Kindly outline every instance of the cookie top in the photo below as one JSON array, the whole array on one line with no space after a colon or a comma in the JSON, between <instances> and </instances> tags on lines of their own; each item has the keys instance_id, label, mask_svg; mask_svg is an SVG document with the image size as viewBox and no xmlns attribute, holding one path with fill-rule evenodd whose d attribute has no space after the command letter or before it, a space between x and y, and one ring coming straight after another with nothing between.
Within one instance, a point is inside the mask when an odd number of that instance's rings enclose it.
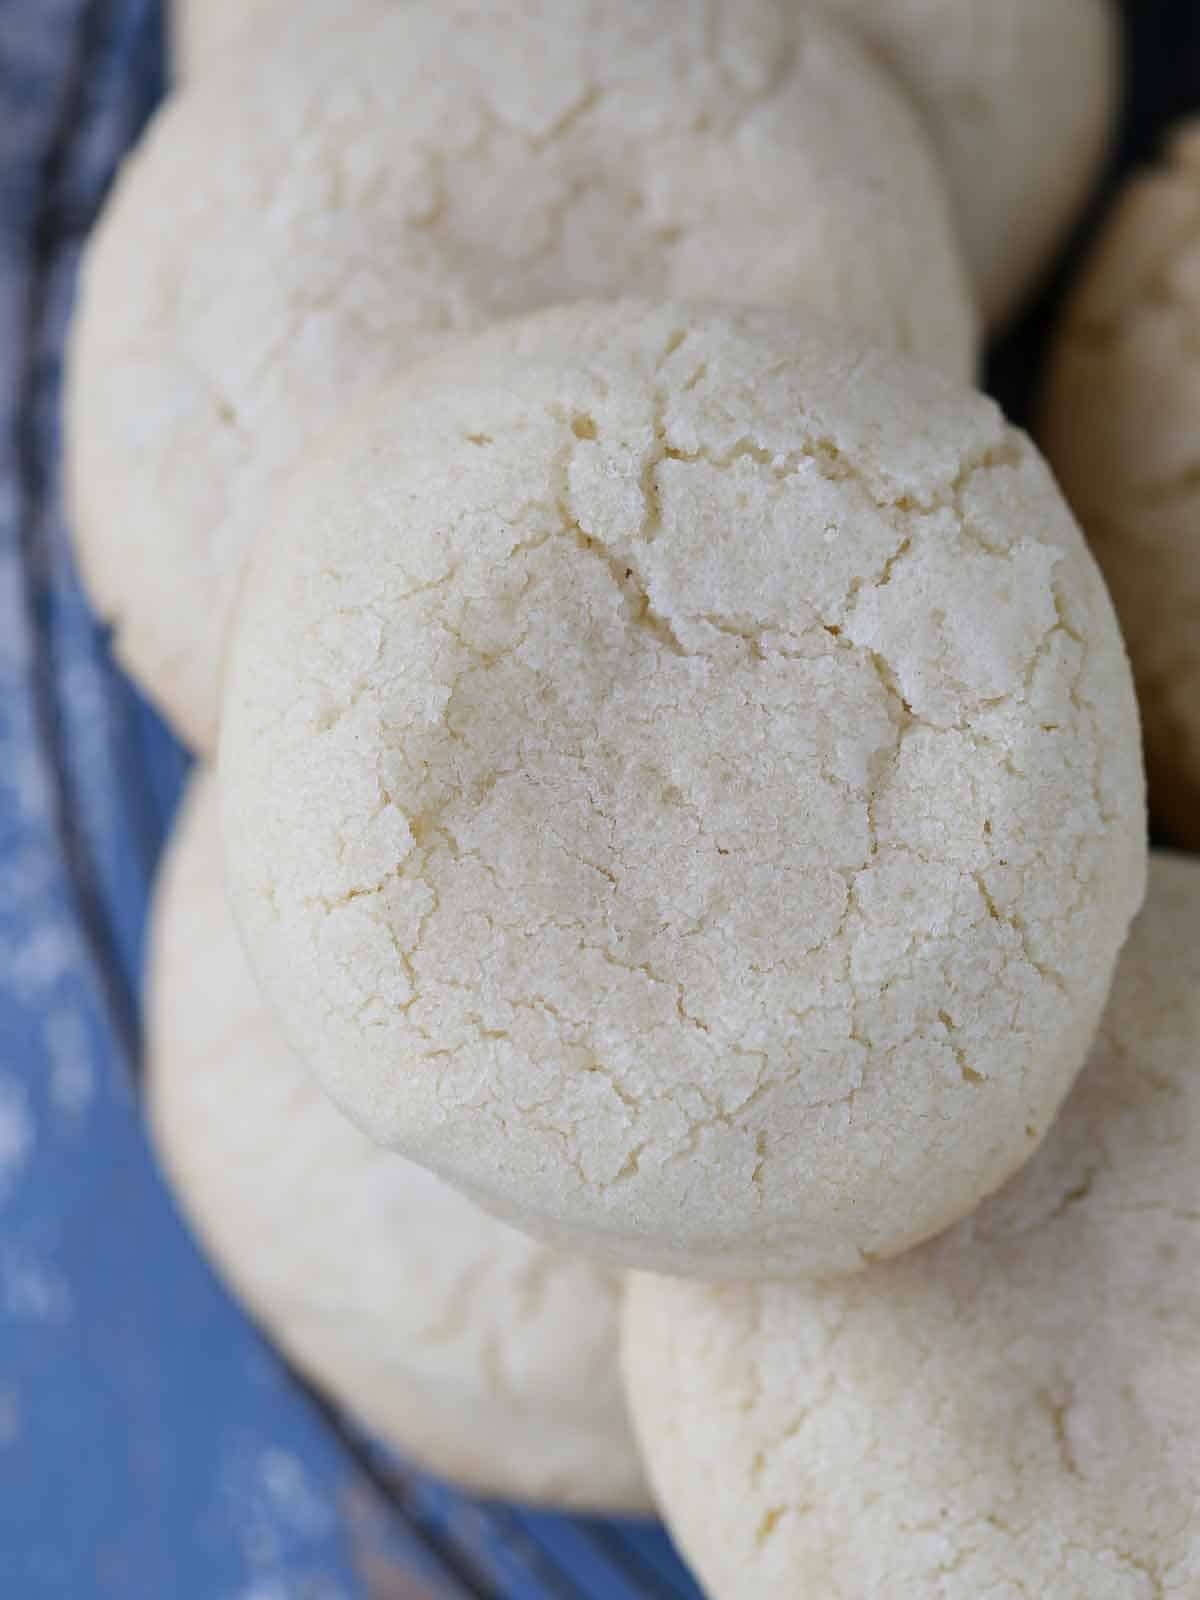
<instances>
[{"instance_id":1,"label":"cookie top","mask_svg":"<svg viewBox=\"0 0 1200 1600\"><path fill-rule=\"evenodd\" d=\"M169 25L172 66L177 78L189 77L207 70L221 60L234 43L262 25L264 19L273 13L282 16L290 0L170 0Z\"/></svg>"},{"instance_id":2,"label":"cookie top","mask_svg":"<svg viewBox=\"0 0 1200 1600\"><path fill-rule=\"evenodd\" d=\"M1104 229L1065 312L1050 364L1041 428L1044 444L1108 580L1133 661L1145 728L1152 809L1159 824L1181 845L1200 849L1200 484L1196 442L1200 414L1200 139L1200 119L1176 132L1163 165L1129 183Z\"/></svg>"},{"instance_id":3,"label":"cookie top","mask_svg":"<svg viewBox=\"0 0 1200 1600\"><path fill-rule=\"evenodd\" d=\"M152 1134L178 1199L223 1274L300 1370L369 1429L425 1467L480 1492L562 1506L615 1512L649 1510L617 1380L615 1327L620 1285L614 1275L539 1246L481 1212L428 1173L370 1144L332 1107L290 1052L260 1001L224 897L214 787L206 776L194 783L175 837L156 904L149 1004L148 1096Z\"/></svg>"},{"instance_id":4,"label":"cookie top","mask_svg":"<svg viewBox=\"0 0 1200 1600\"><path fill-rule=\"evenodd\" d=\"M1200 1591L1200 1001L1200 864L1163 856L1152 863L1150 897L1129 942L1095 1050L1060 1118L1031 1165L966 1223L910 1255L842 1284L710 1287L646 1278L630 1280L624 1344L626 1378L651 1481L674 1533L713 1600L790 1600L799 1594L854 1600L1036 1595L1041 1600L1184 1600Z\"/></svg>"},{"instance_id":5,"label":"cookie top","mask_svg":"<svg viewBox=\"0 0 1200 1600\"><path fill-rule=\"evenodd\" d=\"M789 314L626 303L564 308L490 331L371 400L298 480L251 561L230 659L220 766L235 905L267 992L294 1044L366 1132L460 1183L509 1218L610 1259L714 1277L851 1270L956 1220L1032 1152L1083 1060L1143 881L1145 852L1139 741L1129 672L1103 585L1041 459L988 401L814 320Z\"/></svg>"},{"instance_id":6,"label":"cookie top","mask_svg":"<svg viewBox=\"0 0 1200 1600\"><path fill-rule=\"evenodd\" d=\"M855 26L908 88L923 112L948 178L966 256L989 325L1003 323L1051 263L1097 179L1114 132L1121 96L1120 34L1111 0L825 0L834 13Z\"/></svg>"},{"instance_id":7,"label":"cookie top","mask_svg":"<svg viewBox=\"0 0 1200 1600\"><path fill-rule=\"evenodd\" d=\"M194 746L214 746L221 652L241 562L279 484L341 417L349 402L417 359L500 316L572 299L628 293L807 304L961 376L974 368L975 322L942 175L913 107L863 49L823 16L785 0L337 0L298 0L265 31L171 99L124 173L89 248L68 368L68 475L83 572L124 662Z\"/></svg>"}]
</instances>

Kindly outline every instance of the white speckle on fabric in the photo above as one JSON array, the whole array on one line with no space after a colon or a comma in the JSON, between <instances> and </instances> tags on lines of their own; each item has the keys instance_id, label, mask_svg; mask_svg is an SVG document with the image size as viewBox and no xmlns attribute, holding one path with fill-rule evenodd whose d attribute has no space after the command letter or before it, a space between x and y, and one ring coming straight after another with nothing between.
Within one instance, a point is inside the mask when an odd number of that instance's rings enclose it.
<instances>
[{"instance_id":1,"label":"white speckle on fabric","mask_svg":"<svg viewBox=\"0 0 1200 1600\"><path fill-rule=\"evenodd\" d=\"M27 1092L23 1084L17 1079L5 1075L0 1077L0 1204L4 1201L19 1180L35 1143L36 1130Z\"/></svg>"},{"instance_id":2,"label":"white speckle on fabric","mask_svg":"<svg viewBox=\"0 0 1200 1600\"><path fill-rule=\"evenodd\" d=\"M0 1256L0 1306L14 1320L60 1327L70 1321L73 1313L73 1297L68 1283L61 1273L47 1264L14 1249Z\"/></svg>"},{"instance_id":3,"label":"white speckle on fabric","mask_svg":"<svg viewBox=\"0 0 1200 1600\"><path fill-rule=\"evenodd\" d=\"M318 1497L309 1481L302 1462L295 1456L279 1449L270 1449L263 1454L260 1465L261 1481L274 1507L296 1532L304 1536L319 1537L327 1531L332 1520L329 1507Z\"/></svg>"}]
</instances>

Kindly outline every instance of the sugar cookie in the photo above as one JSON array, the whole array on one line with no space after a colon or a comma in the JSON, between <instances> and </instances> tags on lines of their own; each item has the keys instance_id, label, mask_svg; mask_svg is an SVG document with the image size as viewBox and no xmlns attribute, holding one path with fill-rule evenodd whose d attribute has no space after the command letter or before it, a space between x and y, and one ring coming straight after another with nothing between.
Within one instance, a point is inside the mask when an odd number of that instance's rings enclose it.
<instances>
[{"instance_id":1,"label":"sugar cookie","mask_svg":"<svg viewBox=\"0 0 1200 1600\"><path fill-rule=\"evenodd\" d=\"M251 565L231 653L220 766L236 908L269 996L295 1045L366 1132L463 1185L510 1220L613 1260L713 1276L845 1271L908 1246L962 1215L1031 1153L1083 1061L1145 876L1140 750L1131 681L1105 589L1037 452L981 397L796 313L627 304L559 309L482 335L372 400L298 481Z\"/></svg>"},{"instance_id":2,"label":"sugar cookie","mask_svg":"<svg viewBox=\"0 0 1200 1600\"><path fill-rule=\"evenodd\" d=\"M420 0L340 6L338 26L306 26L316 0L299 0L268 48L240 50L169 103L121 181L89 250L69 368L69 479L83 573L100 611L114 622L118 655L196 747L213 747L225 622L244 555L281 480L309 453L357 393L495 316L580 297L629 293L807 304L963 376L974 366L974 315L941 172L907 98L837 25L789 0Z\"/></svg>"},{"instance_id":3,"label":"sugar cookie","mask_svg":"<svg viewBox=\"0 0 1200 1600\"><path fill-rule=\"evenodd\" d=\"M368 1143L333 1108L291 1055L259 999L224 899L214 788L202 777L189 796L157 901L149 1005L149 1109L154 1140L179 1199L224 1274L298 1367L381 1437L425 1466L478 1491L569 1507L617 1511L649 1510L615 1370L618 1278L600 1269L549 1251L486 1216L428 1173Z\"/></svg>"},{"instance_id":4,"label":"sugar cookie","mask_svg":"<svg viewBox=\"0 0 1200 1600\"><path fill-rule=\"evenodd\" d=\"M1164 166L1132 181L1117 205L1068 308L1051 362L1041 428L1046 449L1108 580L1133 661L1144 723L1153 815L1178 844L1200 849L1200 447L1200 355L1200 124L1199 119L1176 134Z\"/></svg>"},{"instance_id":5,"label":"sugar cookie","mask_svg":"<svg viewBox=\"0 0 1200 1600\"><path fill-rule=\"evenodd\" d=\"M289 0L172 0L169 13L169 24L172 64L177 77L189 77L209 69L240 37L261 26L264 19L270 14L283 15ZM344 4L346 0L330 0L330 3Z\"/></svg>"},{"instance_id":6,"label":"sugar cookie","mask_svg":"<svg viewBox=\"0 0 1200 1600\"><path fill-rule=\"evenodd\" d=\"M624 1344L626 1376L650 1476L672 1528L712 1600L879 1600L978 1600L984 1596L1069 1600L1189 1600L1200 1591L1200 889L1200 864L1163 856L1152 863L1150 897L1128 945L1093 1058L1041 1151L1012 1183L954 1231L902 1259L840 1284L709 1287L644 1278L630 1280Z\"/></svg>"},{"instance_id":7,"label":"sugar cookie","mask_svg":"<svg viewBox=\"0 0 1200 1600\"><path fill-rule=\"evenodd\" d=\"M858 27L921 105L946 170L967 257L990 325L1005 320L1049 265L1096 180L1113 133L1120 100L1120 37L1111 0L825 0L836 14Z\"/></svg>"}]
</instances>

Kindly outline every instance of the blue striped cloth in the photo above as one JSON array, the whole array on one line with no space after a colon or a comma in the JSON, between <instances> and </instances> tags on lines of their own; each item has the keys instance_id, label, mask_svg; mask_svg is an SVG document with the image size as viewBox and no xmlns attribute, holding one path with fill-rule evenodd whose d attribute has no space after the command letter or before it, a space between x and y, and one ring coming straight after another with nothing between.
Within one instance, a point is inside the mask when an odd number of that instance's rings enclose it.
<instances>
[{"instance_id":1,"label":"blue striped cloth","mask_svg":"<svg viewBox=\"0 0 1200 1600\"><path fill-rule=\"evenodd\" d=\"M75 576L60 498L58 413L63 341L81 245L117 165L162 91L162 25L154 0L0 0L0 1594L7 1600L141 1600L416 1600L475 1595L518 1600L694 1600L696 1593L657 1528L544 1516L471 1502L383 1457L305 1390L220 1290L176 1217L145 1146L136 1095L141 948L150 880L185 773L186 758L113 665Z\"/></svg>"}]
</instances>

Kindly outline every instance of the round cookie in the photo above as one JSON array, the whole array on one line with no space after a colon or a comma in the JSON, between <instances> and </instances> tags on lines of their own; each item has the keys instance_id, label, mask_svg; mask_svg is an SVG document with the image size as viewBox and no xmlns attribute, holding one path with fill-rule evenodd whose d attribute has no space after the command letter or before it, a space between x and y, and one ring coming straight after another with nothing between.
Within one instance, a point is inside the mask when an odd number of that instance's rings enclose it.
<instances>
[{"instance_id":1,"label":"round cookie","mask_svg":"<svg viewBox=\"0 0 1200 1600\"><path fill-rule=\"evenodd\" d=\"M290 0L171 0L169 23L172 63L176 78L189 77L208 70L241 37L260 27L264 18L273 13L282 14ZM340 6L345 0L330 0Z\"/></svg>"},{"instance_id":2,"label":"round cookie","mask_svg":"<svg viewBox=\"0 0 1200 1600\"><path fill-rule=\"evenodd\" d=\"M507 1219L610 1260L714 1277L846 1271L910 1245L961 1216L1031 1154L1083 1061L1145 878L1141 753L1129 671L1103 584L1042 461L988 400L795 313L619 303L563 308L483 334L374 398L298 479L251 560L231 650L220 767L235 907L268 996L297 1048L365 1132L462 1185Z\"/></svg>"},{"instance_id":3,"label":"round cookie","mask_svg":"<svg viewBox=\"0 0 1200 1600\"><path fill-rule=\"evenodd\" d=\"M911 105L855 41L824 17L787 0L364 0L338 7L337 26L315 26L330 0L299 0L256 49L247 44L172 100L125 171L88 252L68 374L68 475L82 569L98 609L114 623L117 654L195 747L213 747L225 626L242 561L280 483L360 394L459 335L507 314L580 297L631 293L807 304L964 377L975 364L974 315L942 175Z\"/></svg>"},{"instance_id":4,"label":"round cookie","mask_svg":"<svg viewBox=\"0 0 1200 1600\"><path fill-rule=\"evenodd\" d=\"M1200 888L1200 864L1159 856L1092 1058L1044 1146L1024 1172L961 1226L903 1259L839 1284L710 1287L639 1277L627 1286L623 1357L628 1390L650 1477L667 1519L712 1600L782 1600L805 1594L836 1600L959 1600L1030 1595L1042 1600L1186 1600L1200 1592Z\"/></svg>"},{"instance_id":5,"label":"round cookie","mask_svg":"<svg viewBox=\"0 0 1200 1600\"><path fill-rule=\"evenodd\" d=\"M1200 457L1196 442L1200 416L1200 119L1177 132L1163 166L1131 181L1117 204L1068 307L1051 359L1041 430L1046 449L1108 580L1133 662L1145 731L1152 814L1177 843L1200 849Z\"/></svg>"},{"instance_id":6,"label":"round cookie","mask_svg":"<svg viewBox=\"0 0 1200 1600\"><path fill-rule=\"evenodd\" d=\"M1120 35L1111 0L825 0L835 14L854 24L907 87L922 110L946 170L966 255L989 326L1004 322L1050 264L1097 178L1113 134L1120 100Z\"/></svg>"},{"instance_id":7,"label":"round cookie","mask_svg":"<svg viewBox=\"0 0 1200 1600\"><path fill-rule=\"evenodd\" d=\"M368 1143L334 1109L288 1050L258 996L223 895L215 788L206 776L194 782L173 844L156 905L149 1005L148 1096L152 1134L179 1201L225 1276L299 1369L379 1436L426 1467L480 1492L574 1508L641 1513L649 1504L625 1415L616 1366L618 1278L585 1263L552 1253L490 1218L429 1174Z\"/></svg>"}]
</instances>

